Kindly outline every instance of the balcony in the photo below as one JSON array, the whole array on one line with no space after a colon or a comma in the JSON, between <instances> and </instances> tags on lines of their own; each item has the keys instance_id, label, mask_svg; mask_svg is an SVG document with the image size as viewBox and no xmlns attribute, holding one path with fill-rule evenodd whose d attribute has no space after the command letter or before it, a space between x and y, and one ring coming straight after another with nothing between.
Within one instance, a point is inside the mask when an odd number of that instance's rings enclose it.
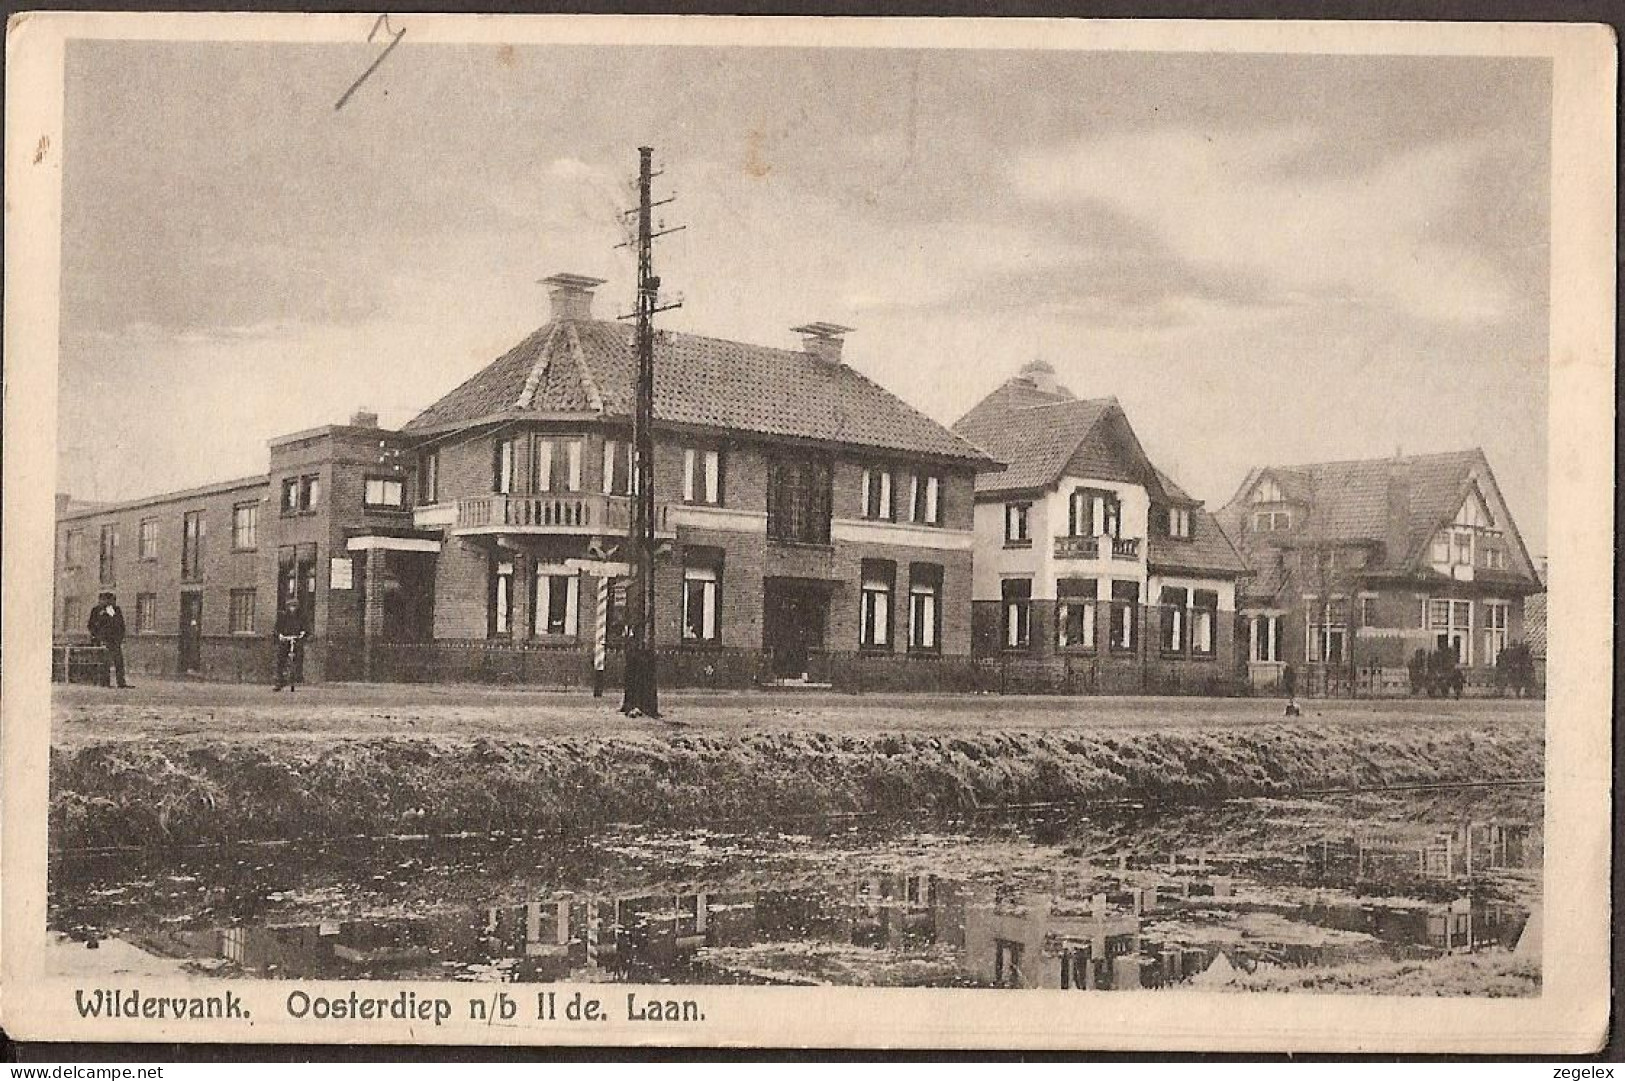
<instances>
[{"instance_id":1,"label":"balcony","mask_svg":"<svg viewBox=\"0 0 1625 1081\"><path fill-rule=\"evenodd\" d=\"M1141 539L1087 535L1083 536L1059 536L1054 539L1054 557L1058 559L1138 561L1141 557Z\"/></svg>"},{"instance_id":2,"label":"balcony","mask_svg":"<svg viewBox=\"0 0 1625 1081\"><path fill-rule=\"evenodd\" d=\"M624 534L629 530L631 519L630 502L628 496L609 496L598 494L569 493L563 494L513 495L497 494L455 501L456 514L450 530L454 534L468 535L491 534L562 534L595 535ZM656 534L671 535L667 504L656 503Z\"/></svg>"}]
</instances>

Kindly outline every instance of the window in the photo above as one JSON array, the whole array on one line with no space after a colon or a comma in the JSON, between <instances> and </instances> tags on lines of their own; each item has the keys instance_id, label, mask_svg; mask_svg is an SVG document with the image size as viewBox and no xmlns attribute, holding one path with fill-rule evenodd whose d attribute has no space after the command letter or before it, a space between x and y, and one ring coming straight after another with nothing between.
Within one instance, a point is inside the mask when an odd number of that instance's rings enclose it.
<instances>
[{"instance_id":1,"label":"window","mask_svg":"<svg viewBox=\"0 0 1625 1081\"><path fill-rule=\"evenodd\" d=\"M689 548L685 550L682 623L684 640L691 642L716 642L719 637L719 605L723 553L713 549Z\"/></svg>"},{"instance_id":2,"label":"window","mask_svg":"<svg viewBox=\"0 0 1625 1081\"><path fill-rule=\"evenodd\" d=\"M602 468L602 492L607 495L629 495L632 489L633 445L628 441L606 439L603 445Z\"/></svg>"},{"instance_id":3,"label":"window","mask_svg":"<svg viewBox=\"0 0 1625 1081\"><path fill-rule=\"evenodd\" d=\"M281 514L286 515L311 512L319 505L320 495L320 479L318 475L305 475L305 476L286 478L282 483Z\"/></svg>"},{"instance_id":4,"label":"window","mask_svg":"<svg viewBox=\"0 0 1625 1081\"><path fill-rule=\"evenodd\" d=\"M1185 649L1187 590L1179 587L1164 587L1161 593L1161 650L1165 653L1182 653Z\"/></svg>"},{"instance_id":5,"label":"window","mask_svg":"<svg viewBox=\"0 0 1625 1081\"><path fill-rule=\"evenodd\" d=\"M435 450L422 454L419 461L418 480L418 500L421 505L431 505L438 502L439 451Z\"/></svg>"},{"instance_id":6,"label":"window","mask_svg":"<svg viewBox=\"0 0 1625 1081\"><path fill-rule=\"evenodd\" d=\"M1138 645L1137 630L1138 624L1139 584L1133 581L1113 580L1112 585L1111 634L1111 648L1118 651L1133 651Z\"/></svg>"},{"instance_id":7,"label":"window","mask_svg":"<svg viewBox=\"0 0 1625 1081\"><path fill-rule=\"evenodd\" d=\"M1031 545L1030 526L1031 503L1007 503L1005 507L1005 543L1007 547L1026 547Z\"/></svg>"},{"instance_id":8,"label":"window","mask_svg":"<svg viewBox=\"0 0 1625 1081\"><path fill-rule=\"evenodd\" d=\"M890 650L892 641L892 598L895 586L896 566L892 561L865 559L861 563L860 624L859 646L866 650Z\"/></svg>"},{"instance_id":9,"label":"window","mask_svg":"<svg viewBox=\"0 0 1625 1081\"><path fill-rule=\"evenodd\" d=\"M1074 490L1069 501L1069 536L1120 536L1121 512L1118 497L1112 492L1081 488Z\"/></svg>"},{"instance_id":10,"label":"window","mask_svg":"<svg viewBox=\"0 0 1625 1081\"><path fill-rule=\"evenodd\" d=\"M605 639L608 646L614 648L623 641L626 631L627 596L630 579L623 577L610 578L607 593L607 605L605 615Z\"/></svg>"},{"instance_id":11,"label":"window","mask_svg":"<svg viewBox=\"0 0 1625 1081\"><path fill-rule=\"evenodd\" d=\"M1096 648L1097 594L1096 580L1091 578L1064 578L1057 581L1057 648L1091 650Z\"/></svg>"},{"instance_id":12,"label":"window","mask_svg":"<svg viewBox=\"0 0 1625 1081\"><path fill-rule=\"evenodd\" d=\"M768 534L770 539L798 543L828 544L830 536L831 504L831 466L827 459L807 457L794 459L775 459L769 464L768 483Z\"/></svg>"},{"instance_id":13,"label":"window","mask_svg":"<svg viewBox=\"0 0 1625 1081\"><path fill-rule=\"evenodd\" d=\"M1191 651L1195 656L1212 657L1215 651L1218 605L1218 593L1206 590L1195 590L1192 594L1192 603L1190 623Z\"/></svg>"},{"instance_id":14,"label":"window","mask_svg":"<svg viewBox=\"0 0 1625 1081\"><path fill-rule=\"evenodd\" d=\"M1449 648L1454 652L1459 664L1469 667L1472 663L1472 606L1470 601L1463 600L1433 599L1427 603L1429 630L1433 632L1436 648Z\"/></svg>"},{"instance_id":15,"label":"window","mask_svg":"<svg viewBox=\"0 0 1625 1081\"><path fill-rule=\"evenodd\" d=\"M1358 598L1359 610L1359 626L1368 627L1376 625L1375 596L1362 595Z\"/></svg>"},{"instance_id":16,"label":"window","mask_svg":"<svg viewBox=\"0 0 1625 1081\"><path fill-rule=\"evenodd\" d=\"M1030 647L1030 620L1032 584L1030 579L1004 579L1001 584L1001 591L1003 607L1003 644L1006 649L1026 649Z\"/></svg>"},{"instance_id":17,"label":"window","mask_svg":"<svg viewBox=\"0 0 1625 1081\"><path fill-rule=\"evenodd\" d=\"M906 488L902 493L905 499L899 517L903 520L926 525L940 525L942 521L941 512L941 478L935 475L919 474L908 474L906 478Z\"/></svg>"},{"instance_id":18,"label":"window","mask_svg":"<svg viewBox=\"0 0 1625 1081\"><path fill-rule=\"evenodd\" d=\"M998 987L1014 988L1023 986L1022 964L1023 954L1023 945L1018 942L995 938L994 942L995 950L994 983Z\"/></svg>"},{"instance_id":19,"label":"window","mask_svg":"<svg viewBox=\"0 0 1625 1081\"><path fill-rule=\"evenodd\" d=\"M1507 647L1509 608L1508 602L1493 600L1482 601L1483 617L1483 643L1482 664L1493 665L1497 663L1501 653Z\"/></svg>"},{"instance_id":20,"label":"window","mask_svg":"<svg viewBox=\"0 0 1625 1081\"><path fill-rule=\"evenodd\" d=\"M872 468L865 468L862 475L863 505L863 513L865 518L873 520L893 520L895 516L893 501L893 474L888 470Z\"/></svg>"},{"instance_id":21,"label":"window","mask_svg":"<svg viewBox=\"0 0 1625 1081\"><path fill-rule=\"evenodd\" d=\"M1191 517L1189 508L1183 507L1169 507L1166 511L1167 534L1170 538L1181 539L1189 539L1191 535Z\"/></svg>"},{"instance_id":22,"label":"window","mask_svg":"<svg viewBox=\"0 0 1625 1081\"><path fill-rule=\"evenodd\" d=\"M535 569L531 599L533 634L540 637L572 637L578 634L580 574L559 567L538 563Z\"/></svg>"},{"instance_id":23,"label":"window","mask_svg":"<svg viewBox=\"0 0 1625 1081\"><path fill-rule=\"evenodd\" d=\"M1481 549L1482 568L1496 570L1506 570L1505 550L1497 543L1490 542L1483 545Z\"/></svg>"},{"instance_id":24,"label":"window","mask_svg":"<svg viewBox=\"0 0 1625 1081\"><path fill-rule=\"evenodd\" d=\"M364 505L368 507L404 508L405 486L403 479L388 477L366 477L364 484Z\"/></svg>"},{"instance_id":25,"label":"window","mask_svg":"<svg viewBox=\"0 0 1625 1081\"><path fill-rule=\"evenodd\" d=\"M514 563L510 560L500 560L493 558L490 565L488 601L488 637L511 637L514 594Z\"/></svg>"},{"instance_id":26,"label":"window","mask_svg":"<svg viewBox=\"0 0 1625 1081\"><path fill-rule=\"evenodd\" d=\"M112 584L115 580L115 570L117 539L117 527L113 524L104 524L100 530L99 579L102 584Z\"/></svg>"},{"instance_id":27,"label":"window","mask_svg":"<svg viewBox=\"0 0 1625 1081\"><path fill-rule=\"evenodd\" d=\"M1338 665L1346 662L1345 650L1347 635L1345 612L1345 602L1337 600L1311 603L1308 607L1306 658L1311 663L1323 663L1329 665Z\"/></svg>"},{"instance_id":28,"label":"window","mask_svg":"<svg viewBox=\"0 0 1625 1081\"><path fill-rule=\"evenodd\" d=\"M582 490L582 440L578 437L536 437L532 445L532 478L535 491L574 492Z\"/></svg>"},{"instance_id":29,"label":"window","mask_svg":"<svg viewBox=\"0 0 1625 1081\"><path fill-rule=\"evenodd\" d=\"M295 600L306 631L312 630L317 569L316 565L317 545L313 543L279 546L278 553L277 608L280 612L290 597Z\"/></svg>"},{"instance_id":30,"label":"window","mask_svg":"<svg viewBox=\"0 0 1625 1081\"><path fill-rule=\"evenodd\" d=\"M140 593L136 595L135 618L135 630L139 633L153 633L156 628L156 614L157 598L155 593Z\"/></svg>"},{"instance_id":31,"label":"window","mask_svg":"<svg viewBox=\"0 0 1625 1081\"><path fill-rule=\"evenodd\" d=\"M255 607L256 595L254 589L232 589L229 596L229 626L231 634L253 634L255 630Z\"/></svg>"},{"instance_id":32,"label":"window","mask_svg":"<svg viewBox=\"0 0 1625 1081\"><path fill-rule=\"evenodd\" d=\"M1254 503L1276 503L1284 501L1284 495L1274 479L1265 477L1256 485L1250 497L1250 501Z\"/></svg>"},{"instance_id":33,"label":"window","mask_svg":"<svg viewBox=\"0 0 1625 1081\"><path fill-rule=\"evenodd\" d=\"M722 504L722 456L720 450L686 446L683 451L683 500L688 503L718 505Z\"/></svg>"},{"instance_id":34,"label":"window","mask_svg":"<svg viewBox=\"0 0 1625 1081\"><path fill-rule=\"evenodd\" d=\"M184 581L195 581L202 578L203 547L206 533L206 524L203 511L190 511L183 514L183 529L181 563L181 576Z\"/></svg>"},{"instance_id":35,"label":"window","mask_svg":"<svg viewBox=\"0 0 1625 1081\"><path fill-rule=\"evenodd\" d=\"M66 532L64 542L64 566L74 568L81 565L83 540L83 530L73 529Z\"/></svg>"},{"instance_id":36,"label":"window","mask_svg":"<svg viewBox=\"0 0 1625 1081\"><path fill-rule=\"evenodd\" d=\"M910 569L909 647L913 651L938 651L940 647L940 597L942 586L942 569L940 565L920 563L913 563Z\"/></svg>"},{"instance_id":37,"label":"window","mask_svg":"<svg viewBox=\"0 0 1625 1081\"><path fill-rule=\"evenodd\" d=\"M159 524L157 519L144 519L138 525L138 558L144 560L152 560L157 558L157 549Z\"/></svg>"},{"instance_id":38,"label":"window","mask_svg":"<svg viewBox=\"0 0 1625 1081\"><path fill-rule=\"evenodd\" d=\"M1253 526L1254 532L1273 532L1291 530L1291 512L1284 510L1275 511L1260 511L1255 513L1253 517Z\"/></svg>"},{"instance_id":39,"label":"window","mask_svg":"<svg viewBox=\"0 0 1625 1081\"><path fill-rule=\"evenodd\" d=\"M233 506L232 529L232 548L239 551L255 549L257 545L257 519L258 505L254 503L246 503Z\"/></svg>"},{"instance_id":40,"label":"window","mask_svg":"<svg viewBox=\"0 0 1625 1081\"><path fill-rule=\"evenodd\" d=\"M492 471L492 491L499 494L512 494L515 490L516 456L516 440L510 437L496 440L493 446Z\"/></svg>"},{"instance_id":41,"label":"window","mask_svg":"<svg viewBox=\"0 0 1625 1081\"><path fill-rule=\"evenodd\" d=\"M1283 650L1283 622L1281 616L1274 614L1258 614L1249 618L1249 659L1254 662L1278 662L1282 660Z\"/></svg>"}]
</instances>

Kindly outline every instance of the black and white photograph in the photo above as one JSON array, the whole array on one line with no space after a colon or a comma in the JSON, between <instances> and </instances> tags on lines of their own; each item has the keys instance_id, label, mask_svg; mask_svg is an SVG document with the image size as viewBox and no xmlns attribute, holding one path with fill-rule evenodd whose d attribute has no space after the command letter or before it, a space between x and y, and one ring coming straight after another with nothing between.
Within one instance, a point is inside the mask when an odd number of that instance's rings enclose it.
<instances>
[{"instance_id":1,"label":"black and white photograph","mask_svg":"<svg viewBox=\"0 0 1625 1081\"><path fill-rule=\"evenodd\" d=\"M31 777L32 856L7 848L7 880L36 886L27 928L43 1018L73 1038L712 1043L726 1039L880 1046L955 1044L933 1013L983 1019L960 1033L970 1045L1154 1045L1163 1025L1198 1046L1584 1050L1606 1015L1612 437L1612 237L1565 239L1612 217L1613 149L1562 132L1597 118L1612 140L1614 41L1581 27L1425 29L1176 31L1008 20L490 19L383 14L131 17L11 27L13 53L51 31L40 130L8 121L7 182L34 209L7 259L40 258L29 309L8 287L8 356L39 368L33 409L9 375L7 479L27 467L39 546L8 578L7 781Z\"/></svg>"}]
</instances>

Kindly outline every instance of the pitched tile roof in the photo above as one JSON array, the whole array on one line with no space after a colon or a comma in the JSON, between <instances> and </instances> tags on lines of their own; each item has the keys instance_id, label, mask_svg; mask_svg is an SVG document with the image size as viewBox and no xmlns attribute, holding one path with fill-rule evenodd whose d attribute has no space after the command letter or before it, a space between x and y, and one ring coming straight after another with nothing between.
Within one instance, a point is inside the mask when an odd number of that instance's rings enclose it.
<instances>
[{"instance_id":1,"label":"pitched tile roof","mask_svg":"<svg viewBox=\"0 0 1625 1081\"><path fill-rule=\"evenodd\" d=\"M1523 639L1529 646L1533 656L1544 659L1547 655L1547 593L1536 593L1525 598L1523 617Z\"/></svg>"},{"instance_id":2,"label":"pitched tile roof","mask_svg":"<svg viewBox=\"0 0 1625 1081\"><path fill-rule=\"evenodd\" d=\"M1147 563L1152 572L1170 573L1182 571L1226 577L1245 575L1249 568L1214 516L1204 508L1194 505L1191 510L1191 536L1187 541L1154 535L1148 541Z\"/></svg>"},{"instance_id":3,"label":"pitched tile roof","mask_svg":"<svg viewBox=\"0 0 1625 1081\"><path fill-rule=\"evenodd\" d=\"M934 421L845 364L831 363L806 353L663 330L655 342L655 415L660 421L852 445L960 460L983 468L996 465L984 451ZM572 413L629 416L633 407L634 329L626 324L583 319L552 323L540 329L407 423L404 431L438 428L501 416Z\"/></svg>"},{"instance_id":4,"label":"pitched tile roof","mask_svg":"<svg viewBox=\"0 0 1625 1081\"><path fill-rule=\"evenodd\" d=\"M1217 512L1219 520L1257 574L1248 591L1257 595L1269 594L1279 545L1375 544L1374 561L1366 566L1369 573L1402 573L1414 571L1434 533L1457 512L1476 476L1493 485L1493 476L1482 450L1254 468L1229 503ZM1251 507L1246 500L1257 482L1266 477L1275 481L1288 501L1304 506L1290 531L1257 535L1248 528ZM1398 481L1408 511L1400 522L1390 522L1390 481ZM1527 563L1513 522L1503 526ZM1522 572L1508 575L1509 580L1523 582ZM1392 540L1400 541L1398 551L1387 550Z\"/></svg>"}]
</instances>

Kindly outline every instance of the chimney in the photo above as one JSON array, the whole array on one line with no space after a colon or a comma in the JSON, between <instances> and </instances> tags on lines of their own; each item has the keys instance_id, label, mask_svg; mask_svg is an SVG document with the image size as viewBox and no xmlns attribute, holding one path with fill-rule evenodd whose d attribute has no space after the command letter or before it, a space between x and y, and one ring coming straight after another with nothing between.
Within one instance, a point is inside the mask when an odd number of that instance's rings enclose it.
<instances>
[{"instance_id":1,"label":"chimney","mask_svg":"<svg viewBox=\"0 0 1625 1081\"><path fill-rule=\"evenodd\" d=\"M1411 511L1410 481L1403 462L1397 456L1389 462L1387 473L1385 559L1391 568L1407 557Z\"/></svg>"},{"instance_id":2,"label":"chimney","mask_svg":"<svg viewBox=\"0 0 1625 1081\"><path fill-rule=\"evenodd\" d=\"M353 413L349 422L350 426L366 428L378 428L378 414L363 407Z\"/></svg>"},{"instance_id":3,"label":"chimney","mask_svg":"<svg viewBox=\"0 0 1625 1081\"><path fill-rule=\"evenodd\" d=\"M1049 363L1040 359L1035 359L1020 368L1019 376L1031 384L1042 393L1052 395L1058 393L1058 387L1055 370Z\"/></svg>"},{"instance_id":4,"label":"chimney","mask_svg":"<svg viewBox=\"0 0 1625 1081\"><path fill-rule=\"evenodd\" d=\"M590 320L593 291L598 286L604 284L604 280L571 273L559 273L543 280L539 283L548 286L551 305L551 321Z\"/></svg>"},{"instance_id":5,"label":"chimney","mask_svg":"<svg viewBox=\"0 0 1625 1081\"><path fill-rule=\"evenodd\" d=\"M824 322L816 322L792 328L793 333L801 334L805 353L831 364L841 364L841 359L844 336L854 328Z\"/></svg>"}]
</instances>

